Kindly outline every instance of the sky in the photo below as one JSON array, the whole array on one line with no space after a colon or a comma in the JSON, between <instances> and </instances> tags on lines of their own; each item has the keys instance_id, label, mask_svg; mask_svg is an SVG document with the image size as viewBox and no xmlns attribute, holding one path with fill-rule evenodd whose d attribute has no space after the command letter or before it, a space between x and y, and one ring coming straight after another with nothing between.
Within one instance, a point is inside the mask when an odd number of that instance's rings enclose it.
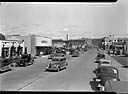
<instances>
[{"instance_id":1,"label":"sky","mask_svg":"<svg viewBox=\"0 0 128 94\"><path fill-rule=\"evenodd\" d=\"M58 3L60 4L54 3L29 3L19 2L21 3L15 2L11 3L7 2L5 3L3 2L0 7L0 33L4 34L5 35L10 35L14 34L27 35L31 34L44 35L53 38L59 38L66 39L66 34L70 35L69 36L69 39L78 38L83 38L81 37L88 38L98 38L107 36L110 34L115 35L115 37L126 37L126 34L128 34L128 0L118 0L118 2L114 3L99 4L98 2L97 4L91 3L93 4L85 3Z\"/></svg>"}]
</instances>

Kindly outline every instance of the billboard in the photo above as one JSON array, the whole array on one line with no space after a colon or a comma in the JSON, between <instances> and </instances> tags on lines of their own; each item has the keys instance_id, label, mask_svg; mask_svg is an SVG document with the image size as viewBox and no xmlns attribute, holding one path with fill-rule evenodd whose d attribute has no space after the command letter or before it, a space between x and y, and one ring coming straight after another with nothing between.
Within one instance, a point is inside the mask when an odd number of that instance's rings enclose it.
<instances>
[{"instance_id":1,"label":"billboard","mask_svg":"<svg viewBox=\"0 0 128 94\"><path fill-rule=\"evenodd\" d=\"M52 39L47 37L40 36L36 36L35 46L52 46Z\"/></svg>"}]
</instances>

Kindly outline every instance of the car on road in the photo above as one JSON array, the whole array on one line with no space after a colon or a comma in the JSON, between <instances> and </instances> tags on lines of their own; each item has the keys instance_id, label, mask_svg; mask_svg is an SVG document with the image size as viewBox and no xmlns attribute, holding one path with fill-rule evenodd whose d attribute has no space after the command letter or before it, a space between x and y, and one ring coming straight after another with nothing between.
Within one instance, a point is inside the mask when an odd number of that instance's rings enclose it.
<instances>
[{"instance_id":1,"label":"car on road","mask_svg":"<svg viewBox=\"0 0 128 94\"><path fill-rule=\"evenodd\" d=\"M99 63L100 58L101 59L105 59L105 55L102 53L98 53L95 59L96 59L95 62L98 63Z\"/></svg>"},{"instance_id":2,"label":"car on road","mask_svg":"<svg viewBox=\"0 0 128 94\"><path fill-rule=\"evenodd\" d=\"M54 56L54 54L50 54L48 57L48 59L52 59Z\"/></svg>"},{"instance_id":3,"label":"car on road","mask_svg":"<svg viewBox=\"0 0 128 94\"><path fill-rule=\"evenodd\" d=\"M105 90L103 91L107 92L111 92L122 93L128 93L128 81L118 81L108 80L107 82L106 80L105 86Z\"/></svg>"},{"instance_id":4,"label":"car on road","mask_svg":"<svg viewBox=\"0 0 128 94\"><path fill-rule=\"evenodd\" d=\"M66 61L66 58L64 57L56 57L52 58L52 62L51 60L50 62L46 68L46 72L48 70L55 70L59 72L60 70L66 68L68 64Z\"/></svg>"},{"instance_id":5,"label":"car on road","mask_svg":"<svg viewBox=\"0 0 128 94\"><path fill-rule=\"evenodd\" d=\"M79 57L79 53L80 52L76 51L72 54L72 57Z\"/></svg>"},{"instance_id":6,"label":"car on road","mask_svg":"<svg viewBox=\"0 0 128 94\"><path fill-rule=\"evenodd\" d=\"M98 68L93 71L96 75L96 78L93 78L96 88L100 91L104 91L104 86L106 81L111 80L116 81L120 81L119 76L118 69L113 66L99 66Z\"/></svg>"}]
</instances>

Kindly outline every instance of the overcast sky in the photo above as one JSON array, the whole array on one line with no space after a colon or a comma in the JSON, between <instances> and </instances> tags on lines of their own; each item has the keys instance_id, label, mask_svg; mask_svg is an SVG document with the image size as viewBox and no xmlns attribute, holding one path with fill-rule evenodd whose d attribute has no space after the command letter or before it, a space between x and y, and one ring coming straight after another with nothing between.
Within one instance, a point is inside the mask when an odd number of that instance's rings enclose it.
<instances>
[{"instance_id":1,"label":"overcast sky","mask_svg":"<svg viewBox=\"0 0 128 94\"><path fill-rule=\"evenodd\" d=\"M128 34L128 0L118 0L118 2L113 4L86 4L88 3L82 4L78 3L70 4L71 3L65 4L64 3L58 4L46 4L42 3L40 4L22 3L24 2L16 3L2 3L0 7L0 32L6 35L9 34L17 34L24 35L33 34L44 35L49 36L53 38L61 38L65 39L66 38L66 34L69 34L69 38L78 38L85 37L96 38L101 37L108 36L108 34L115 34L116 37L124 37L127 32Z\"/></svg>"}]
</instances>

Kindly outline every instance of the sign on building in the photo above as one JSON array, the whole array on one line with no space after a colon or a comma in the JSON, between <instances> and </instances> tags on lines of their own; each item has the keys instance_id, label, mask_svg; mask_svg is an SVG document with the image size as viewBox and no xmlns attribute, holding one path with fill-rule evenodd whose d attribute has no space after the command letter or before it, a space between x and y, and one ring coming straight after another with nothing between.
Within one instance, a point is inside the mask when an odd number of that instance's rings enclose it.
<instances>
[{"instance_id":1,"label":"sign on building","mask_svg":"<svg viewBox=\"0 0 128 94\"><path fill-rule=\"evenodd\" d=\"M36 36L35 46L52 46L52 39L50 38L40 36Z\"/></svg>"}]
</instances>

